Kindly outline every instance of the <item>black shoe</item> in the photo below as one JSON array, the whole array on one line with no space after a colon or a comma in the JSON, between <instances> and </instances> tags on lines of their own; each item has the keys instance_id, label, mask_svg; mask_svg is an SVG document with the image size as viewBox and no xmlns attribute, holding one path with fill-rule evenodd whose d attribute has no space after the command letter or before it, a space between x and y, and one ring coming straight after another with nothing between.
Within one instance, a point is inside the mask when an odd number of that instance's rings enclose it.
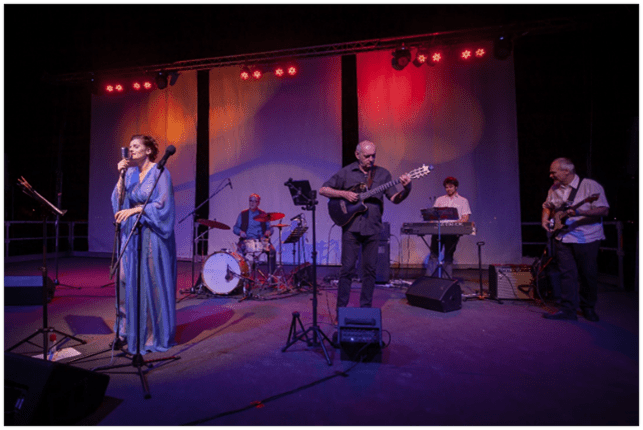
<instances>
[{"instance_id":1,"label":"black shoe","mask_svg":"<svg viewBox=\"0 0 643 430\"><path fill-rule=\"evenodd\" d=\"M584 308L583 311L584 318L588 320L588 321L597 322L599 321L599 317L593 308Z\"/></svg>"},{"instance_id":2,"label":"black shoe","mask_svg":"<svg viewBox=\"0 0 643 430\"><path fill-rule=\"evenodd\" d=\"M543 314L543 317L547 319L558 320L577 320L577 316L575 313L571 313L563 311L559 311L553 314Z\"/></svg>"}]
</instances>

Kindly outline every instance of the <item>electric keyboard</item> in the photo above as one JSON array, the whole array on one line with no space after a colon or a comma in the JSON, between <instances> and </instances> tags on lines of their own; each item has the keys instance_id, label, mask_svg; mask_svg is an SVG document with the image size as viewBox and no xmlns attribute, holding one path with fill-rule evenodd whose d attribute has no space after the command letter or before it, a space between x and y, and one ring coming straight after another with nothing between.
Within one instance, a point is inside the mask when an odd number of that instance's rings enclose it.
<instances>
[{"instance_id":1,"label":"electric keyboard","mask_svg":"<svg viewBox=\"0 0 643 430\"><path fill-rule=\"evenodd\" d=\"M410 223L404 223L401 228L401 234L424 236L425 235L438 235L438 222L412 222ZM472 222L442 222L439 228L441 235L466 235L475 234L475 224Z\"/></svg>"}]
</instances>

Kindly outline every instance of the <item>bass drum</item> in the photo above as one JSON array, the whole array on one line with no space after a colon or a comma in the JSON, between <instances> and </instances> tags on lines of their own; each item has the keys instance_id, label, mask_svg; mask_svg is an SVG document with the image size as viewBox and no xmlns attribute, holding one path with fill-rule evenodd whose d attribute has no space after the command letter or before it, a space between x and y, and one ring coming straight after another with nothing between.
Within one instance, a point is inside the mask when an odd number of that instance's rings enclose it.
<instances>
[{"instance_id":1,"label":"bass drum","mask_svg":"<svg viewBox=\"0 0 643 430\"><path fill-rule=\"evenodd\" d=\"M216 294L224 295L229 294L243 285L244 278L248 278L249 272L248 264L243 257L234 252L223 250L211 254L206 260L202 270L202 279L207 289Z\"/></svg>"}]
</instances>

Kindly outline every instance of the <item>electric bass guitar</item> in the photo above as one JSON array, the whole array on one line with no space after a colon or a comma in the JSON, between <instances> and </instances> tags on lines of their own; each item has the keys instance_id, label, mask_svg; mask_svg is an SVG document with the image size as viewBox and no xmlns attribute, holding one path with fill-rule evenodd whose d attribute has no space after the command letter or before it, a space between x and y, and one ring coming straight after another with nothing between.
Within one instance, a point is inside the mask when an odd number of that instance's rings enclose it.
<instances>
[{"instance_id":1,"label":"electric bass guitar","mask_svg":"<svg viewBox=\"0 0 643 430\"><path fill-rule=\"evenodd\" d=\"M334 223L339 226L344 226L350 222L356 215L366 211L367 207L363 202L367 199L401 182L399 178L391 181L370 190L367 190L366 184L359 184L348 190L353 192L358 193L359 199L354 204L343 198L330 198L328 205L329 214ZM407 173L413 179L417 179L429 174L434 167L423 165Z\"/></svg>"},{"instance_id":2,"label":"electric bass guitar","mask_svg":"<svg viewBox=\"0 0 643 430\"><path fill-rule=\"evenodd\" d=\"M549 240L562 232L567 227L565 221L568 217L567 213L566 213L568 209L575 210L581 206L586 203L590 203L595 201L599 198L600 194L596 193L589 196L575 205L569 206L566 202L557 208L553 209L551 215L550 222L553 221L553 227L549 230L548 235Z\"/></svg>"}]
</instances>

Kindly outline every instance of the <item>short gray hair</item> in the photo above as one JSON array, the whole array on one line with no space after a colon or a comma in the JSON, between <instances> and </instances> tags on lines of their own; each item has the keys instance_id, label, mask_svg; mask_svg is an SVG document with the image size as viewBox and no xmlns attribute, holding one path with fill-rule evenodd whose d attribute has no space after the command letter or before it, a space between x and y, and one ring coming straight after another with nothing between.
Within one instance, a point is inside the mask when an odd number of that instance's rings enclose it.
<instances>
[{"instance_id":1,"label":"short gray hair","mask_svg":"<svg viewBox=\"0 0 643 430\"><path fill-rule=\"evenodd\" d=\"M359 143L358 144L356 148L356 152L362 153L364 145L365 146L370 145L376 148L376 146L373 142L366 140L364 140Z\"/></svg>"},{"instance_id":2,"label":"short gray hair","mask_svg":"<svg viewBox=\"0 0 643 430\"><path fill-rule=\"evenodd\" d=\"M556 159L553 161L559 164L560 168L564 170L568 170L570 173L575 174L575 167L571 159L565 157L561 157Z\"/></svg>"}]
</instances>

